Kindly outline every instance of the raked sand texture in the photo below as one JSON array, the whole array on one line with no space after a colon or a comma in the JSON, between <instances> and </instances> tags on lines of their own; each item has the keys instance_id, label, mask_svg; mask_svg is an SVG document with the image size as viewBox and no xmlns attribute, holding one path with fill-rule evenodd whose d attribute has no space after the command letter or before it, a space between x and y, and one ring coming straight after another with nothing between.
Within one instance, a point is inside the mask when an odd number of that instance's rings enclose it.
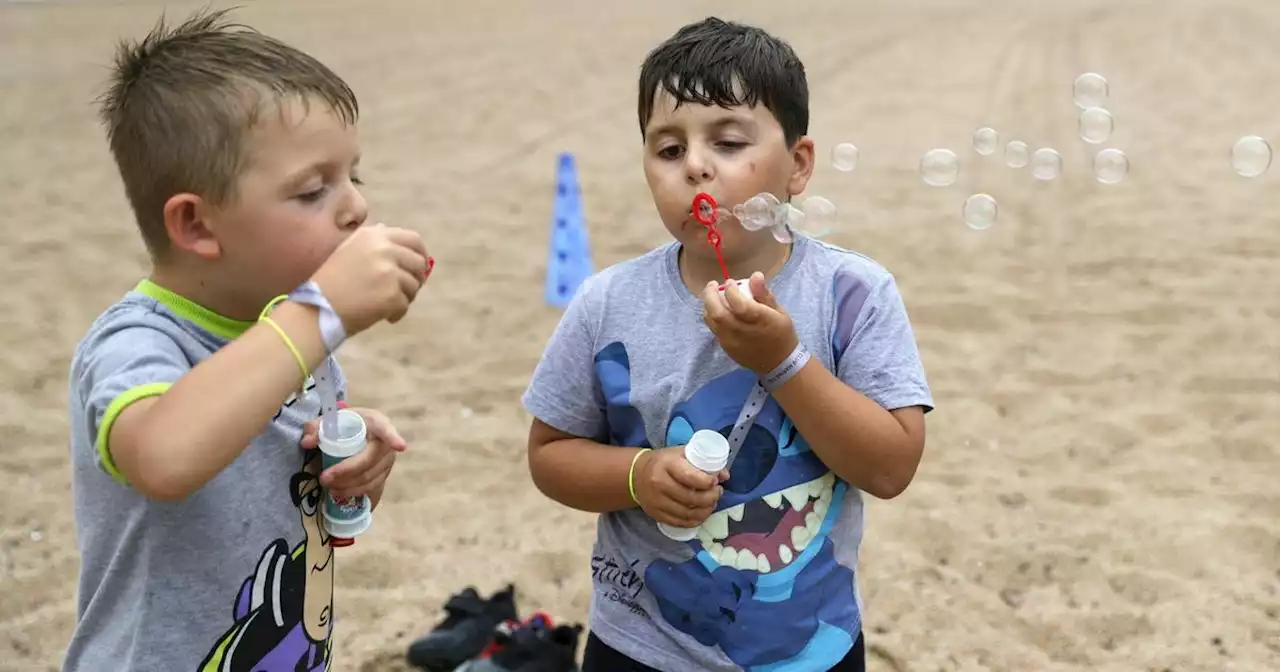
<instances>
[{"instance_id":1,"label":"raked sand texture","mask_svg":"<svg viewBox=\"0 0 1280 672\"><path fill-rule=\"evenodd\" d=\"M937 399L924 463L907 495L871 504L862 570L871 670L1048 672L1056 670L1258 672L1280 669L1280 335L1280 167L1253 181L1233 175L1227 155L1235 139L1251 132L1280 139L1280 3L922 0L779 2L409 2L250 2L238 17L314 52L349 80L361 98L366 190L376 219L422 230L439 265L408 319L353 340L341 351L358 401L387 410L410 441L368 537L341 553L337 597L341 618L337 670L403 670L404 647L434 623L442 600L470 583L486 591L516 581L522 608L582 620L589 604L592 518L549 502L531 485L523 453L528 421L518 399L558 315L540 300L557 153L574 151L598 267L641 252L666 240L642 179L634 81L646 50L684 23L713 14L759 23L788 38L807 62L820 163L810 191L838 205L843 227L830 239L873 256L897 273ZM92 108L117 36L143 34L163 9L180 17L196 3L52 1L0 4L0 204L0 281L1 470L10 494L0 512L0 670L55 670L73 624L77 558L68 491L66 376L72 347L95 315L135 283L146 261ZM1088 171L1092 146L1079 142L1070 82L1087 70L1107 76L1116 128L1111 144L1127 152L1133 171L1117 185L1099 185ZM971 150L970 133L983 126L1064 155L1062 178L1044 183ZM964 163L954 187L928 188L916 172L920 156L933 147L950 147ZM976 191L999 199L999 221L982 233L963 226L960 205ZM862 159L853 174L832 170L827 157L839 141L858 144Z\"/></svg>"}]
</instances>

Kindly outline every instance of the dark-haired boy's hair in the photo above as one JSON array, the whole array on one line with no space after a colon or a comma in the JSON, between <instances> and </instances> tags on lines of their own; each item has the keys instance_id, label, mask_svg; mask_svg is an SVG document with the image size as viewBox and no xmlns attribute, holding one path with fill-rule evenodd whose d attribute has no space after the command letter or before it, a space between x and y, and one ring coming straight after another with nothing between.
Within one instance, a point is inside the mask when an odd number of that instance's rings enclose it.
<instances>
[{"instance_id":1,"label":"dark-haired boy's hair","mask_svg":"<svg viewBox=\"0 0 1280 672\"><path fill-rule=\"evenodd\" d=\"M775 116L782 128L788 147L808 132L809 113L807 81L803 64L789 44L761 29L710 17L702 21L684 26L648 54L642 66L639 81L639 123L642 136L653 113L653 105L660 86L677 101L677 105L692 103L725 107L762 104Z\"/></svg>"},{"instance_id":2,"label":"dark-haired boy's hair","mask_svg":"<svg viewBox=\"0 0 1280 672\"><path fill-rule=\"evenodd\" d=\"M144 241L153 257L162 257L169 245L163 211L166 201L178 193L194 193L217 206L235 199L235 184L249 158L245 140L267 105L295 97L305 105L317 101L328 105L346 123L355 123L359 107L354 93L342 79L313 57L246 26L226 21L227 10L199 12L174 28L167 27L163 16L141 42L121 41L116 52L110 84L98 101L109 144Z\"/></svg>"}]
</instances>

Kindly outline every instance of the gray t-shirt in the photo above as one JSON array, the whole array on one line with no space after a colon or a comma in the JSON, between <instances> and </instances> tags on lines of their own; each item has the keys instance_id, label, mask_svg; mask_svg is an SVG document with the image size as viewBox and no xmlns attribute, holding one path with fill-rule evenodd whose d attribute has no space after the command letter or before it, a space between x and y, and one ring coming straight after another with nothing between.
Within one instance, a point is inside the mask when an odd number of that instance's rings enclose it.
<instances>
[{"instance_id":1,"label":"gray t-shirt","mask_svg":"<svg viewBox=\"0 0 1280 672\"><path fill-rule=\"evenodd\" d=\"M735 458L718 507L691 542L674 542L659 532L655 521L638 508L600 515L591 563L594 587L589 628L606 643L632 659L661 670L827 670L849 652L861 629L861 600L855 576L863 525L862 493L838 478L817 457L771 397L767 397ZM681 281L677 263L680 244L672 243L602 271L585 284L567 308L536 369L522 401L531 414L559 430L612 445L659 447L684 444L697 429L714 429L728 436L758 378L728 358L703 321L701 301ZM790 259L769 285L813 356L845 382L889 410L920 405L931 411L933 403L908 318L892 274L867 257L798 235Z\"/></svg>"},{"instance_id":2,"label":"gray t-shirt","mask_svg":"<svg viewBox=\"0 0 1280 672\"><path fill-rule=\"evenodd\" d=\"M319 453L298 447L303 424L319 415L320 404L311 379L305 395L291 395L268 425L230 466L185 500L166 502L149 499L127 484L114 466L106 440L111 423L130 402L162 393L188 371L252 325L219 316L145 280L95 320L75 352L70 371L69 404L74 512L81 560L77 591L77 623L62 667L65 672L137 671L286 672L330 669L334 561L327 536L319 522ZM339 370L334 373L342 397L346 385ZM169 438L176 443L187 439L179 434Z\"/></svg>"}]
</instances>

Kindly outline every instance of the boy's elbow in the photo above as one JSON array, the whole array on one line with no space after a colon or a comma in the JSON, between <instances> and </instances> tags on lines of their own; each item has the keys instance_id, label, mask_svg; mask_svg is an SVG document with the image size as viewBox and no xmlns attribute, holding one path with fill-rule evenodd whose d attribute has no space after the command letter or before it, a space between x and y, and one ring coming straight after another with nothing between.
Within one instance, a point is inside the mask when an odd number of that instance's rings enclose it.
<instances>
[{"instance_id":1,"label":"boy's elbow","mask_svg":"<svg viewBox=\"0 0 1280 672\"><path fill-rule=\"evenodd\" d=\"M870 484L866 492L881 500L891 500L904 493L912 480L912 475L900 476L886 474L877 478Z\"/></svg>"},{"instance_id":2,"label":"boy's elbow","mask_svg":"<svg viewBox=\"0 0 1280 672\"><path fill-rule=\"evenodd\" d=\"M877 474L873 476L866 492L882 500L892 500L905 492L914 479L920 460L920 452L911 451L915 454L909 459L905 458L899 463L882 470Z\"/></svg>"},{"instance_id":3,"label":"boy's elbow","mask_svg":"<svg viewBox=\"0 0 1280 672\"><path fill-rule=\"evenodd\" d=\"M193 484L191 478L178 473L161 459L145 461L145 465L129 473L123 472L129 484L140 493L151 499L164 502L176 502L184 500L200 488L200 484Z\"/></svg>"}]
</instances>

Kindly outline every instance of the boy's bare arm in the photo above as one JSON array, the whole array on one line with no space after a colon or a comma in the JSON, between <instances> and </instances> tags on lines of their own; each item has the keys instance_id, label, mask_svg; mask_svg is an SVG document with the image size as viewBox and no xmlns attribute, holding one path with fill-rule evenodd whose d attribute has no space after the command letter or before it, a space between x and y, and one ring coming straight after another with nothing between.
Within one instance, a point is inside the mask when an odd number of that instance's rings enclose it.
<instances>
[{"instance_id":1,"label":"boy's bare arm","mask_svg":"<svg viewBox=\"0 0 1280 672\"><path fill-rule=\"evenodd\" d=\"M301 386L302 372L285 343L269 325L261 322L182 376L165 394L137 401L121 412L110 429L109 448L115 465L133 487L149 497L169 501L182 499L194 492L233 462L277 412L283 399ZM318 325L317 309L288 301L272 311L272 318L290 337L311 371L325 358L325 349Z\"/></svg>"},{"instance_id":2,"label":"boy's bare arm","mask_svg":"<svg viewBox=\"0 0 1280 672\"><path fill-rule=\"evenodd\" d=\"M621 449L562 432L535 418L531 425L528 443L528 461L533 481L540 491L552 499L575 509L596 513L624 510L635 507L628 486L628 478L637 449ZM652 453L640 457L636 467L638 472Z\"/></svg>"},{"instance_id":3,"label":"boy's bare arm","mask_svg":"<svg viewBox=\"0 0 1280 672\"><path fill-rule=\"evenodd\" d=\"M887 411L871 399L861 394L826 370L815 357L796 374L771 394L807 441L815 454L839 476L860 489L882 499L890 499L902 493L911 482L921 459L925 442L924 412L919 406Z\"/></svg>"}]
</instances>

